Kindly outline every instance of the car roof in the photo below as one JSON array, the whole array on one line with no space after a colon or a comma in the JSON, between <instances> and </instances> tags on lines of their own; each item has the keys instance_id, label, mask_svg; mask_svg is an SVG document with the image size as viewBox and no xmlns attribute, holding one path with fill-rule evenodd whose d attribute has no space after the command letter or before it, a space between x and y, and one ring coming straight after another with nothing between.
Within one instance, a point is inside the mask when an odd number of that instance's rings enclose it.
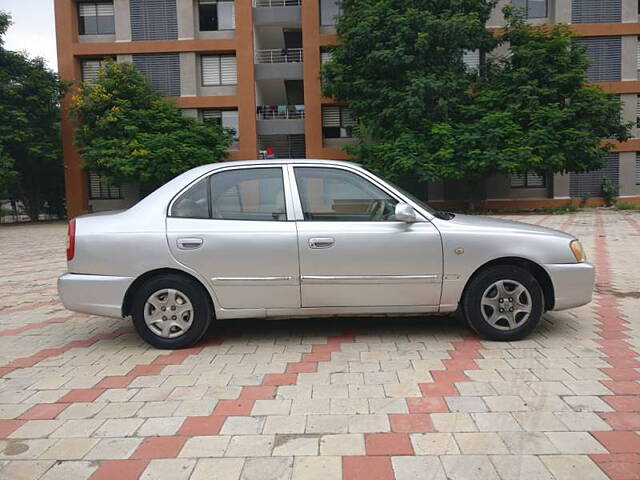
<instances>
[{"instance_id":1,"label":"car roof","mask_svg":"<svg viewBox=\"0 0 640 480\"><path fill-rule=\"evenodd\" d=\"M227 161L206 165L202 167L217 168L221 168L231 165L236 166L247 166L273 164L277 165L288 164L315 164L338 165L346 165L360 167L360 165L354 162L336 160L316 159L257 159L255 160L249 160Z\"/></svg>"}]
</instances>

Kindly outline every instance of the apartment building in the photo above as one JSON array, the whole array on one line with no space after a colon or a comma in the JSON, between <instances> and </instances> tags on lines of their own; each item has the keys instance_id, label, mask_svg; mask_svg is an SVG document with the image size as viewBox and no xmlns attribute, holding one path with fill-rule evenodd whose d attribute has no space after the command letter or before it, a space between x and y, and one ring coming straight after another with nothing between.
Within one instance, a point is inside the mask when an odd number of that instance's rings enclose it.
<instances>
[{"instance_id":1,"label":"apartment building","mask_svg":"<svg viewBox=\"0 0 640 480\"><path fill-rule=\"evenodd\" d=\"M55 0L59 70L63 78L76 82L93 80L106 57L135 64L158 90L171 99L188 115L198 120L214 120L235 131L230 160L258 158L266 154L278 157L348 159L341 147L352 141L354 121L348 108L321 96L319 74L321 62L327 59L336 42L335 23L339 8L336 0ZM570 22L591 59L588 79L620 95L624 105L623 117L635 123L639 108L638 41L640 30L637 0L513 0L514 4L526 8L531 23ZM534 175L495 176L487 179L485 196L495 207L516 208L566 203L570 199L599 197L602 178L609 178L620 184L622 197L640 197L640 138L616 146L602 171L585 174L568 174L545 178ZM67 117L62 119L66 187L69 216L75 216L85 212L123 208L135 203L142 193L137 185L106 185L98 176L82 170L82 160L72 145L73 127ZM460 182L425 184L408 175L400 182L413 193L435 204L454 203L468 196ZM502 0L489 21L488 28L503 25L501 9L509 0ZM465 60L472 64L476 60L471 52Z\"/></svg>"}]
</instances>

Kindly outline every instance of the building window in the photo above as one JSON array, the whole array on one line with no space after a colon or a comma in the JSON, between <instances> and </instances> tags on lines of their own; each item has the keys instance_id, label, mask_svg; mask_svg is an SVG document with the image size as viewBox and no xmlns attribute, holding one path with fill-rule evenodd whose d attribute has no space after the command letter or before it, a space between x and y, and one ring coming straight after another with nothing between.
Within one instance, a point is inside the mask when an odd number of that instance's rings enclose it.
<instances>
[{"instance_id":1,"label":"building window","mask_svg":"<svg viewBox=\"0 0 640 480\"><path fill-rule=\"evenodd\" d=\"M342 106L323 106L322 111L323 135L324 138L351 138L353 135L353 127L357 124L349 108Z\"/></svg>"},{"instance_id":2,"label":"building window","mask_svg":"<svg viewBox=\"0 0 640 480\"><path fill-rule=\"evenodd\" d=\"M101 68L105 60L103 59L88 59L84 60L81 60L81 77L83 82L90 84L96 81L98 77Z\"/></svg>"},{"instance_id":3,"label":"building window","mask_svg":"<svg viewBox=\"0 0 640 480\"><path fill-rule=\"evenodd\" d=\"M530 19L537 18L543 18L547 17L547 0L512 0L512 6L519 9L523 10L525 12L526 18Z\"/></svg>"},{"instance_id":4,"label":"building window","mask_svg":"<svg viewBox=\"0 0 640 480\"><path fill-rule=\"evenodd\" d=\"M622 0L571 0L571 23L577 24L580 23L616 23L622 21Z\"/></svg>"},{"instance_id":5,"label":"building window","mask_svg":"<svg viewBox=\"0 0 640 480\"><path fill-rule=\"evenodd\" d=\"M587 69L587 81L592 82L621 81L622 51L622 36L602 36L600 37L580 37L573 40L576 44L583 47L590 63Z\"/></svg>"},{"instance_id":6,"label":"building window","mask_svg":"<svg viewBox=\"0 0 640 480\"><path fill-rule=\"evenodd\" d=\"M545 177L534 173L528 173L524 174L511 174L511 188L544 188L546 185L546 181Z\"/></svg>"},{"instance_id":7,"label":"building window","mask_svg":"<svg viewBox=\"0 0 640 480\"><path fill-rule=\"evenodd\" d=\"M106 200L121 199L122 195L120 186L107 183L101 176L90 171L88 175L89 191L89 198L95 200Z\"/></svg>"},{"instance_id":8,"label":"building window","mask_svg":"<svg viewBox=\"0 0 640 480\"><path fill-rule=\"evenodd\" d=\"M322 26L334 26L337 22L337 18L341 12L340 4L340 0L320 0L320 22Z\"/></svg>"},{"instance_id":9,"label":"building window","mask_svg":"<svg viewBox=\"0 0 640 480\"><path fill-rule=\"evenodd\" d=\"M239 118L237 110L202 110L202 121L211 121L216 123L225 129L228 129L233 135L233 139L235 142L239 141Z\"/></svg>"},{"instance_id":10,"label":"building window","mask_svg":"<svg viewBox=\"0 0 640 480\"><path fill-rule=\"evenodd\" d=\"M198 4L199 26L199 31L208 31L231 30L235 30L235 5L234 0L199 0Z\"/></svg>"},{"instance_id":11,"label":"building window","mask_svg":"<svg viewBox=\"0 0 640 480\"><path fill-rule=\"evenodd\" d=\"M480 64L480 50L464 50L463 53L463 61L467 68L472 69L478 69Z\"/></svg>"},{"instance_id":12,"label":"building window","mask_svg":"<svg viewBox=\"0 0 640 480\"><path fill-rule=\"evenodd\" d=\"M321 51L321 65L323 65L332 59L332 49L324 49L322 50Z\"/></svg>"},{"instance_id":13,"label":"building window","mask_svg":"<svg viewBox=\"0 0 640 480\"><path fill-rule=\"evenodd\" d=\"M237 67L235 55L207 55L201 57L202 82L203 86L210 86L233 85L237 85Z\"/></svg>"},{"instance_id":14,"label":"building window","mask_svg":"<svg viewBox=\"0 0 640 480\"><path fill-rule=\"evenodd\" d=\"M114 11L114 7L113 2L82 2L78 4L79 28L79 35L115 34Z\"/></svg>"}]
</instances>

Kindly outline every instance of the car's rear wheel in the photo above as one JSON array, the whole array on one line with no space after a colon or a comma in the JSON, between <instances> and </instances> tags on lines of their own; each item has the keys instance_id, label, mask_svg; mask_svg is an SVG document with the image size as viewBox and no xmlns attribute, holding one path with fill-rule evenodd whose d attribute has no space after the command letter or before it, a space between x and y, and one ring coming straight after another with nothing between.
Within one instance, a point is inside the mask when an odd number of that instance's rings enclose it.
<instances>
[{"instance_id":1,"label":"car's rear wheel","mask_svg":"<svg viewBox=\"0 0 640 480\"><path fill-rule=\"evenodd\" d=\"M137 291L134 296L131 310L134 326L141 337L154 347L165 349L177 349L189 347L196 343L206 332L211 322L212 316L212 309L207 293L199 283L188 277L176 274L163 274L147 280Z\"/></svg>"},{"instance_id":2,"label":"car's rear wheel","mask_svg":"<svg viewBox=\"0 0 640 480\"><path fill-rule=\"evenodd\" d=\"M540 322L544 309L544 298L542 289L534 276L528 271L520 267L505 265L498 265L485 269L473 278L467 288L462 303L463 313L471 328L484 338L492 340L510 341L522 339L534 330Z\"/></svg>"}]
</instances>

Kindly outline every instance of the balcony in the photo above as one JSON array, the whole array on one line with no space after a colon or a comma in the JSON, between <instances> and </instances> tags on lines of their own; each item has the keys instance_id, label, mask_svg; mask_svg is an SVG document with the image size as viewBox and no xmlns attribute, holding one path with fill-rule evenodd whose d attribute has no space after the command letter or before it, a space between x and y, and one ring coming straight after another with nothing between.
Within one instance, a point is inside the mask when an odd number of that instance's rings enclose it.
<instances>
[{"instance_id":1,"label":"balcony","mask_svg":"<svg viewBox=\"0 0 640 480\"><path fill-rule=\"evenodd\" d=\"M304 105L265 105L263 106L258 106L256 112L258 135L304 135Z\"/></svg>"},{"instance_id":2,"label":"balcony","mask_svg":"<svg viewBox=\"0 0 640 480\"><path fill-rule=\"evenodd\" d=\"M254 10L254 25L260 25L287 26L301 26L301 0L254 0L253 4Z\"/></svg>"},{"instance_id":3,"label":"balcony","mask_svg":"<svg viewBox=\"0 0 640 480\"><path fill-rule=\"evenodd\" d=\"M302 48L291 48L289 49L266 49L256 50L255 55L255 70L256 80L274 80L278 79L291 80L303 78L303 70L302 66L303 58Z\"/></svg>"}]
</instances>

